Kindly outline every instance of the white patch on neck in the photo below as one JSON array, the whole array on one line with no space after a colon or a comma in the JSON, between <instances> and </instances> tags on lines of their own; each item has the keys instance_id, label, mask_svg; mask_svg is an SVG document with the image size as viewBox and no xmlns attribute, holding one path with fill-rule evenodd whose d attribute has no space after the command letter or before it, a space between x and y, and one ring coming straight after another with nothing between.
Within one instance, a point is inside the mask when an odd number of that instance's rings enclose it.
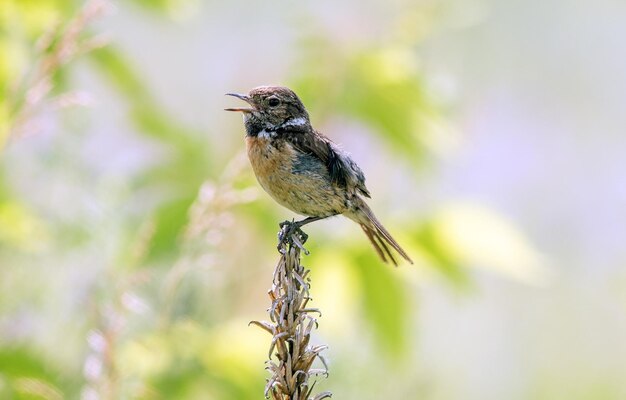
<instances>
[{"instance_id":1,"label":"white patch on neck","mask_svg":"<svg viewBox=\"0 0 626 400\"><path fill-rule=\"evenodd\" d=\"M268 131L265 129L264 129L260 131L257 136L259 138L265 139L269 139L275 136L276 134L276 132L272 131Z\"/></svg>"},{"instance_id":2,"label":"white patch on neck","mask_svg":"<svg viewBox=\"0 0 626 400\"><path fill-rule=\"evenodd\" d=\"M282 127L291 126L299 126L304 125L308 122L307 121L305 117L300 117L289 120L281 125Z\"/></svg>"}]
</instances>

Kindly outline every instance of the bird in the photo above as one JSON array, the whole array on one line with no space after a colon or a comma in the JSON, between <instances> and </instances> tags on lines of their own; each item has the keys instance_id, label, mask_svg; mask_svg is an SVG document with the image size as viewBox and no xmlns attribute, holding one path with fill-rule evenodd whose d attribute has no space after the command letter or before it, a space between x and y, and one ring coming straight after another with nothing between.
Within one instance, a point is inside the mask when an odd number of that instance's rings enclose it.
<instances>
[{"instance_id":1,"label":"bird","mask_svg":"<svg viewBox=\"0 0 626 400\"><path fill-rule=\"evenodd\" d=\"M382 260L398 265L390 247L409 263L413 263L408 255L376 217L364 199L372 197L366 186L364 173L345 151L327 137L313 128L307 110L295 92L284 86L260 86L250 90L247 94L226 93L247 103L247 107L224 108L228 111L241 112L244 120L247 155L260 186L278 203L296 213L308 217L295 223L298 228L309 223L337 215L342 215L358 223Z\"/></svg>"}]
</instances>

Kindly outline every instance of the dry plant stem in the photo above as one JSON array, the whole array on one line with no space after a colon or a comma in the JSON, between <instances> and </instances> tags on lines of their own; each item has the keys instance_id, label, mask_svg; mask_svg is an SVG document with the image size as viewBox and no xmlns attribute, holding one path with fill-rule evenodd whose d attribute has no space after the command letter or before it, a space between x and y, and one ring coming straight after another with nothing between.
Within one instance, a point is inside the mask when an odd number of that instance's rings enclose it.
<instances>
[{"instance_id":1,"label":"dry plant stem","mask_svg":"<svg viewBox=\"0 0 626 400\"><path fill-rule=\"evenodd\" d=\"M105 46L108 42L101 36L91 36L83 37L91 24L110 10L112 6L109 0L88 0L77 14L64 26L58 23L50 27L38 41L35 47L36 55L32 69L19 79L14 81L9 88L7 96L8 116L10 122L8 132L0 132L0 151L5 145L12 136L19 136L35 130L35 116L52 91L54 75L65 65L77 57L94 49ZM75 94L68 93L58 98L66 103L81 102Z\"/></svg>"},{"instance_id":2,"label":"dry plant stem","mask_svg":"<svg viewBox=\"0 0 626 400\"><path fill-rule=\"evenodd\" d=\"M269 312L270 322L260 321L250 322L269 332L273 337L269 351L269 358L266 369L272 374L265 388L265 397L274 400L321 400L332 396L330 392L325 392L312 396L315 383L314 376L327 374L326 362L320 354L326 347L325 345L310 346L311 331L317 326L317 320L313 315L321 315L318 309L308 308L310 284L309 271L301 265L301 251L307 252L303 245L306 241L307 236L295 223L287 221L281 224L278 248L281 256L273 275L273 284L269 294L271 301ZM317 357L322 362L324 369L311 368Z\"/></svg>"}]
</instances>

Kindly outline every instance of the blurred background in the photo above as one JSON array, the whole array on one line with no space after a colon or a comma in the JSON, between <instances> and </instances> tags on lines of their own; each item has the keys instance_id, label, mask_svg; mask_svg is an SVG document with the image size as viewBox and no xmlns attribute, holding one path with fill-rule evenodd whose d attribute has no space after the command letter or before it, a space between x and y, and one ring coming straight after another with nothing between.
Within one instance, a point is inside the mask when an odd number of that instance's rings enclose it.
<instances>
[{"instance_id":1,"label":"blurred background","mask_svg":"<svg viewBox=\"0 0 626 400\"><path fill-rule=\"evenodd\" d=\"M161 0L149 1L3 0L0 4L0 390L1 399L262 399L269 335L247 322L267 318L278 222L295 216L260 191L244 154L242 117L221 110L239 104L222 95L269 83L293 87L309 109L314 125L349 151L367 175L374 210L417 263L396 268L380 263L358 226L340 217L311 225L304 264L312 270L313 305L324 312L314 339L330 347L325 353L331 373L315 389L332 391L336 399L594 399L626 399L626 112L626 5L623 1L417 0L318 2Z\"/></svg>"}]
</instances>

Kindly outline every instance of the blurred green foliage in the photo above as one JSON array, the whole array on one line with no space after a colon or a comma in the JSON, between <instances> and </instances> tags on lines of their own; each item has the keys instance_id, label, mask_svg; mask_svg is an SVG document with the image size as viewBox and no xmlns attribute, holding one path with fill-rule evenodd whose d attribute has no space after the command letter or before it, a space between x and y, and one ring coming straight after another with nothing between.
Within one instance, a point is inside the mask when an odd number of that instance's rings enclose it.
<instances>
[{"instance_id":1,"label":"blurred green foliage","mask_svg":"<svg viewBox=\"0 0 626 400\"><path fill-rule=\"evenodd\" d=\"M362 302L361 306L365 320L369 322L375 337L382 346L383 354L387 354L396 361L406 353L408 344L409 326L411 322L411 309L409 300L401 281L391 268L376 268L376 263L372 262L371 254L365 251L355 252L352 264L354 268L354 275L358 280Z\"/></svg>"},{"instance_id":2,"label":"blurred green foliage","mask_svg":"<svg viewBox=\"0 0 626 400\"><path fill-rule=\"evenodd\" d=\"M31 349L22 347L0 349L0 371L2 371L3 393L3 398L35 399L39 398L56 399L62 399L64 394L77 396L76 392L69 390L73 385L70 379L64 378L53 362L43 359Z\"/></svg>"},{"instance_id":3,"label":"blurred green foliage","mask_svg":"<svg viewBox=\"0 0 626 400\"><path fill-rule=\"evenodd\" d=\"M117 88L123 100L128 103L129 116L139 132L159 142L172 154L167 161L151 169L135 180L138 188L145 186L162 186L175 195L175 198L160 206L154 213L155 230L146 255L149 259L167 256L176 257L177 239L187 221L187 211L191 205L203 180L210 176L215 167L209 164L212 158L208 153L208 147L196 139L201 135L176 122L165 110L153 101L152 97L139 76L122 54L111 46L92 52L91 57L99 70L107 80Z\"/></svg>"},{"instance_id":4,"label":"blurred green foliage","mask_svg":"<svg viewBox=\"0 0 626 400\"><path fill-rule=\"evenodd\" d=\"M411 161L422 161L426 147L421 136L426 130L425 121L430 118L437 118L437 114L424 91L424 85L417 64L417 57L412 45L362 49L349 54L334 46L331 42L321 38L308 40L304 44L306 57L299 64L293 86L304 98L311 99L311 108L319 113L342 113L362 121L376 130L394 150Z\"/></svg>"},{"instance_id":5,"label":"blurred green foliage","mask_svg":"<svg viewBox=\"0 0 626 400\"><path fill-rule=\"evenodd\" d=\"M76 59L86 59L101 80L116 93L137 136L165 151L166 156L128 177L119 188L103 187L116 200L105 215L66 221L26 198L4 172L11 167L5 159L0 174L0 282L5 282L0 295L0 399L74 398L207 399L248 399L260 397L265 377L262 363L269 344L263 333L246 328L247 309L252 305L261 313L266 300L242 284L241 274L249 275L269 286L274 240L273 233L282 214L265 200L256 201L249 189L256 186L248 169L235 165L231 171L215 164L213 150L204 133L185 125L158 102L129 55L114 43L74 54ZM289 79L318 115L342 114L368 125L392 151L419 167L429 149L423 137L431 119L441 118L426 92L414 49L416 41L390 41L348 52L319 33L303 44L301 65ZM21 140L19 131L58 95L72 89L75 59L57 64L49 73L52 86L38 106L28 110L28 94L37 84L37 70L60 45L58 33L78 19L85 7L81 1L2 0L0 6L0 151L6 152L6 142ZM379 263L364 239L358 245L315 238L320 254L325 246L339 248L355 282L353 295L357 300L348 311L361 316L385 365L393 369L411 350L410 332L415 314L408 284L392 269ZM394 228L410 236L408 253L416 254L417 268L430 267L458 288L470 282L465 266L482 262L466 252L459 252L458 226L435 214L419 221L415 217ZM139 9L166 16L184 1L133 1ZM7 301L23 289L49 300L43 309L35 303ZM17 273L42 275L51 288L36 280L21 288L6 287L18 279ZM157 192L155 204L145 205L134 197ZM48 260L64 261L82 268L62 270ZM22 313L41 323L21 328ZM88 25L76 44L84 43L94 34ZM68 332L77 332L83 341L62 341ZM68 240L68 232L83 232L84 240ZM36 44L52 33L53 40L44 48ZM60 167L48 166L44 173L58 173ZM62 318L63 326L54 323L59 314L72 316ZM66 300L67 290L77 297ZM323 259L311 257L312 265ZM81 166L78 156L72 165Z\"/></svg>"}]
</instances>

